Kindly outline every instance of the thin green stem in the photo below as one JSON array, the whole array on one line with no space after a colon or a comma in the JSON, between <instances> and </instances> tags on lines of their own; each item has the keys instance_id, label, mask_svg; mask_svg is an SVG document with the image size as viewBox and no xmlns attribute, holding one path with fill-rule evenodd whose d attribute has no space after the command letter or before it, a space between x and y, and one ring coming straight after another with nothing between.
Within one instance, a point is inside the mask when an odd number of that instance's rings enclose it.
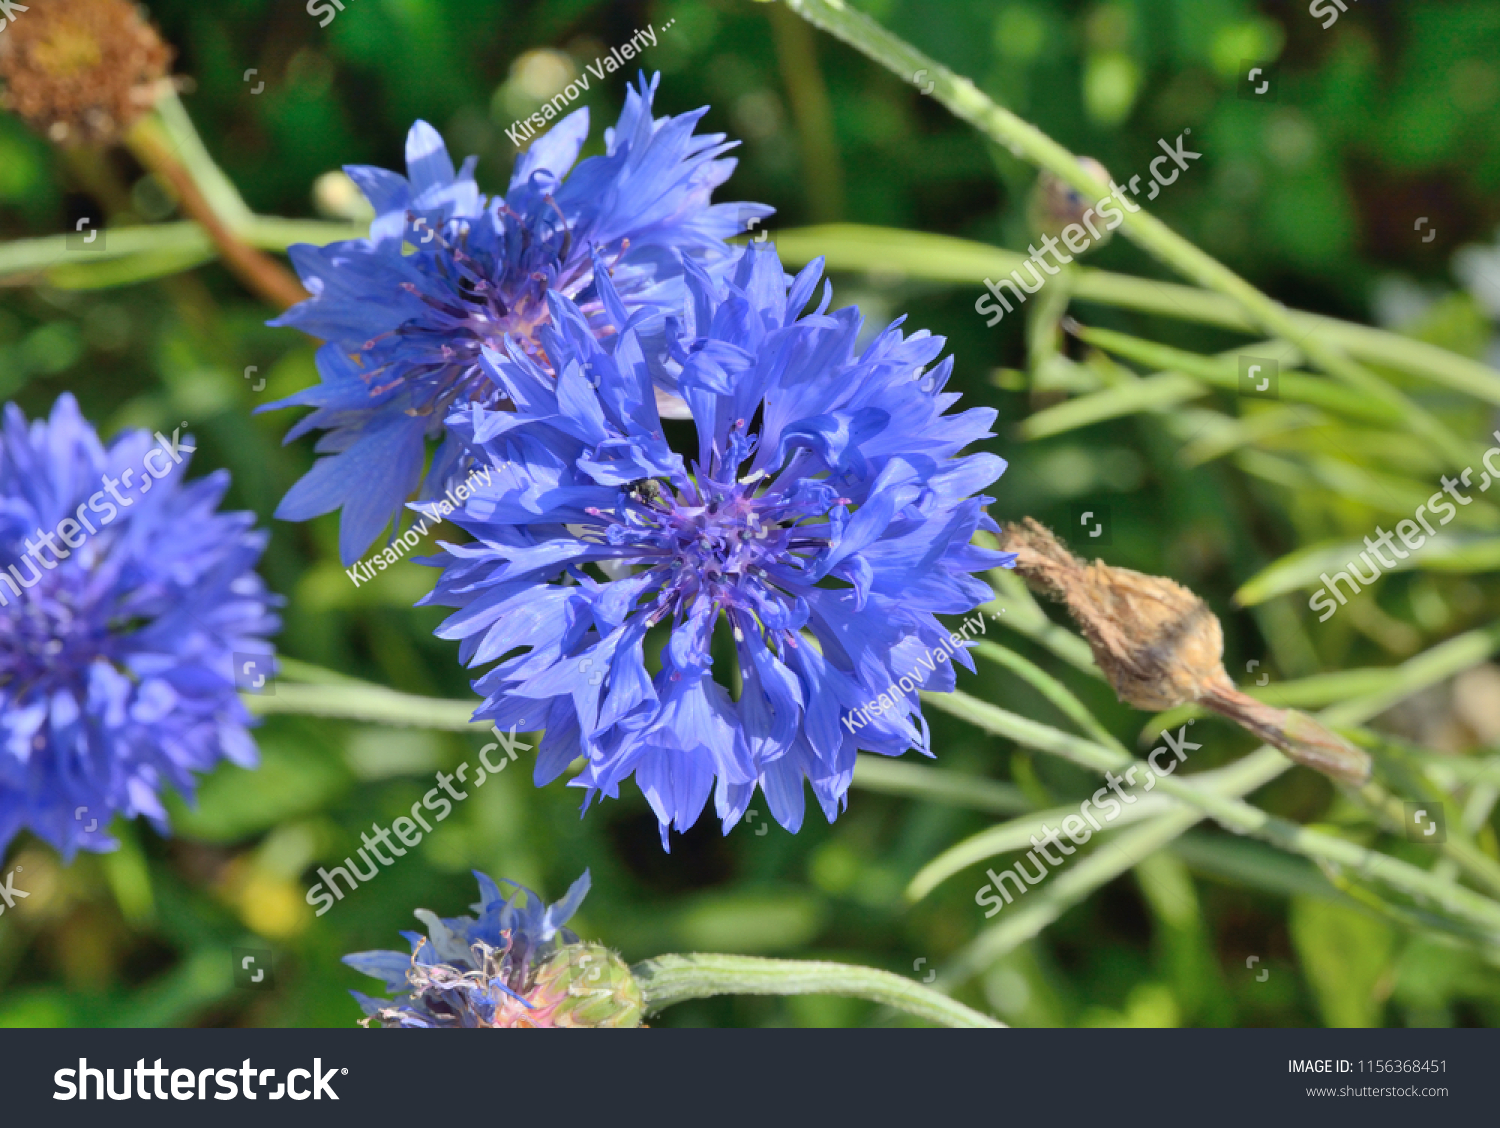
<instances>
[{"instance_id":1,"label":"thin green stem","mask_svg":"<svg viewBox=\"0 0 1500 1128\"><path fill-rule=\"evenodd\" d=\"M777 6L773 6L767 11L778 60L794 122L806 191L805 200L815 220L836 220L843 217L844 191L842 168L830 100L817 57L817 37L804 22Z\"/></svg>"},{"instance_id":2,"label":"thin green stem","mask_svg":"<svg viewBox=\"0 0 1500 1128\"><path fill-rule=\"evenodd\" d=\"M310 663L278 654L276 660L278 677L286 680L317 685L335 685L359 687L369 689L385 689L382 686Z\"/></svg>"},{"instance_id":3,"label":"thin green stem","mask_svg":"<svg viewBox=\"0 0 1500 1128\"><path fill-rule=\"evenodd\" d=\"M1116 355L1168 373L1184 374L1213 387L1238 393L1240 385L1236 353L1230 353L1215 357L1205 356L1111 330L1072 323L1069 331L1081 340ZM1356 392L1323 379L1291 371L1284 366L1278 376L1277 392L1283 401L1304 403L1366 422L1400 427L1405 421L1403 414L1388 404L1372 401Z\"/></svg>"},{"instance_id":4,"label":"thin green stem","mask_svg":"<svg viewBox=\"0 0 1500 1128\"><path fill-rule=\"evenodd\" d=\"M1095 663L1089 645L1083 638L1051 620L1019 577L1008 569L998 568L991 571L989 577L997 599L977 609L1047 649L1055 655L1081 671L1102 680L1104 676ZM1000 544L992 534L980 533L978 540L983 547L998 549Z\"/></svg>"},{"instance_id":5,"label":"thin green stem","mask_svg":"<svg viewBox=\"0 0 1500 1128\"><path fill-rule=\"evenodd\" d=\"M976 654L1005 668L1023 679L1088 735L1101 743L1124 753L1125 748L1062 683L1022 656L998 643L978 641L973 649Z\"/></svg>"},{"instance_id":6,"label":"thin green stem","mask_svg":"<svg viewBox=\"0 0 1500 1128\"><path fill-rule=\"evenodd\" d=\"M1448 825L1442 842L1437 844L1441 853L1472 879L1486 887L1493 894L1500 895L1500 863L1484 854L1477 845L1464 831L1461 825ZM1401 834L1407 827L1405 806L1403 800L1391 794L1377 784L1371 783L1360 789L1359 799L1390 830Z\"/></svg>"},{"instance_id":7,"label":"thin green stem","mask_svg":"<svg viewBox=\"0 0 1500 1128\"><path fill-rule=\"evenodd\" d=\"M1081 804L1075 803L1033 813L983 831L953 846L926 864L908 884L906 895L910 901L920 900L939 884L971 865L1002 853L1023 849L1051 822L1060 822L1069 815L1078 816ZM1263 749L1221 768L1194 776L1194 784L1219 794L1240 797L1257 789L1283 773L1288 766L1284 757L1271 749ZM1146 794L1134 797L1134 801L1124 805L1104 829L1114 831L1161 816L1167 810L1180 810L1183 804L1165 795ZM1201 819L1203 812L1195 810L1194 819Z\"/></svg>"},{"instance_id":8,"label":"thin green stem","mask_svg":"<svg viewBox=\"0 0 1500 1128\"><path fill-rule=\"evenodd\" d=\"M86 260L69 250L65 234L0 243L0 282L13 283L35 274L57 284L82 288L89 286L94 276L103 273L107 283L143 281L189 269L214 257L215 249L207 231L195 221L177 221L108 228L105 247L89 253ZM365 237L368 227L335 222L256 216L234 233L247 244L262 250L284 252L289 245L301 242L320 244Z\"/></svg>"},{"instance_id":9,"label":"thin green stem","mask_svg":"<svg viewBox=\"0 0 1500 1128\"><path fill-rule=\"evenodd\" d=\"M1161 814L1153 820L1132 827L1105 841L1101 846L1048 881L992 927L985 930L947 962L936 985L948 988L972 977L1021 944L1037 936L1067 910L1156 851L1165 848L1205 817L1201 811L1180 807Z\"/></svg>"},{"instance_id":10,"label":"thin green stem","mask_svg":"<svg viewBox=\"0 0 1500 1128\"><path fill-rule=\"evenodd\" d=\"M476 703L405 694L294 659L278 656L279 673L274 695L242 694L242 699L255 715L298 714L364 722L457 731L482 731L485 726L470 721ZM857 759L853 785L864 790L936 802L1002 815L1013 815L1030 809L1031 803L1015 785L863 753Z\"/></svg>"},{"instance_id":11,"label":"thin green stem","mask_svg":"<svg viewBox=\"0 0 1500 1128\"><path fill-rule=\"evenodd\" d=\"M942 235L855 224L834 224L776 231L774 238L782 262L796 267L822 256L830 270L877 271L931 282L978 285L986 277L1000 277L1022 267L1027 256L987 244ZM1429 343L1386 330L1301 311L1286 311L1298 331L1293 341L1314 333L1361 360L1383 367L1397 369L1493 404L1500 404L1500 374L1479 362ZM1194 287L1080 266L1070 274L1069 285L1075 300L1250 333L1257 325L1232 298Z\"/></svg>"},{"instance_id":12,"label":"thin green stem","mask_svg":"<svg viewBox=\"0 0 1500 1128\"><path fill-rule=\"evenodd\" d=\"M1348 841L1278 818L1238 799L1217 795L1186 779L1173 776L1157 776L1156 786L1163 792L1198 808L1233 832L1247 834L1332 867L1346 867L1421 901L1437 902L1448 913L1492 935L1500 935L1500 904L1412 865ZM1150 770L1144 763L1092 741L1084 740L958 692L946 695L923 694L929 702L992 733L1054 754L1097 772L1144 773Z\"/></svg>"},{"instance_id":13,"label":"thin green stem","mask_svg":"<svg viewBox=\"0 0 1500 1128\"><path fill-rule=\"evenodd\" d=\"M883 756L862 753L857 756L852 786L868 791L929 801L1002 815L1012 815L1029 810L1032 805L1020 788L1010 784L981 778L958 772L898 761Z\"/></svg>"},{"instance_id":14,"label":"thin green stem","mask_svg":"<svg viewBox=\"0 0 1500 1128\"><path fill-rule=\"evenodd\" d=\"M780 995L828 994L865 999L891 1006L919 1018L945 1026L965 1028L1004 1028L1004 1024L917 982L880 969L820 961L792 961L733 955L692 953L662 955L633 966L631 971L645 992L648 1014L688 1000L727 994Z\"/></svg>"},{"instance_id":15,"label":"thin green stem","mask_svg":"<svg viewBox=\"0 0 1500 1128\"><path fill-rule=\"evenodd\" d=\"M1111 186L1092 175L1075 156L1031 124L993 102L968 80L929 58L841 0L784 0L788 7L818 27L838 37L910 83L920 69L933 77L932 98L1022 159L1047 170L1093 200L1110 196ZM1296 344L1319 368L1361 392L1407 413L1412 429L1444 451L1456 468L1471 464L1476 453L1434 417L1410 402L1405 396L1350 359L1344 351L1301 329L1286 309L1137 205L1124 208L1123 234L1171 268L1202 287L1233 299L1256 327Z\"/></svg>"},{"instance_id":16,"label":"thin green stem","mask_svg":"<svg viewBox=\"0 0 1500 1128\"><path fill-rule=\"evenodd\" d=\"M405 694L381 687L343 684L298 684L280 681L271 694L242 693L241 698L251 712L256 715L295 714L453 731L483 731L486 725L474 723L471 718L478 702L450 701Z\"/></svg>"}]
</instances>

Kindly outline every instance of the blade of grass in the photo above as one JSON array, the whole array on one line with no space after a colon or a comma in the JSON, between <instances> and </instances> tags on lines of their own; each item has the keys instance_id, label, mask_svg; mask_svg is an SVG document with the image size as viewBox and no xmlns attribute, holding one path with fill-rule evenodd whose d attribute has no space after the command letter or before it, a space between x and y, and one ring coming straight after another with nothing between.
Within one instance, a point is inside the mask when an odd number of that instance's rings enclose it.
<instances>
[{"instance_id":1,"label":"blade of grass","mask_svg":"<svg viewBox=\"0 0 1500 1128\"><path fill-rule=\"evenodd\" d=\"M1347 569L1349 560L1358 561L1367 548L1362 541L1316 543L1291 552L1269 565L1243 584L1233 596L1239 606L1252 606L1277 596L1323 584L1322 574ZM1469 573L1500 570L1500 537L1477 534L1439 534L1427 539L1421 550L1395 562L1395 567L1385 569L1385 574L1415 570Z\"/></svg>"},{"instance_id":2,"label":"blade of grass","mask_svg":"<svg viewBox=\"0 0 1500 1128\"><path fill-rule=\"evenodd\" d=\"M988 576L998 599L977 609L983 614L998 617L998 621L1047 649L1077 669L1103 680L1103 675L1094 662L1091 650L1083 638L1052 621L1034 598L1021 579L1008 569L993 569ZM992 534L980 534L979 540L987 547L999 548Z\"/></svg>"},{"instance_id":3,"label":"blade of grass","mask_svg":"<svg viewBox=\"0 0 1500 1128\"><path fill-rule=\"evenodd\" d=\"M1023 679L1084 732L1102 744L1124 751L1124 747L1062 683L1025 658L1000 644L987 641L978 641L973 648L974 653L1005 668Z\"/></svg>"},{"instance_id":4,"label":"blade of grass","mask_svg":"<svg viewBox=\"0 0 1500 1128\"><path fill-rule=\"evenodd\" d=\"M1435 901L1447 913L1465 923L1500 937L1500 904L1449 881L1444 881L1417 867L1346 840L1281 819L1237 799L1216 795L1186 777L1157 777L1157 788L1210 816L1227 829L1260 838L1286 850L1335 867L1347 867L1420 901ZM924 695L928 702L989 732L1050 753L1097 772L1128 772L1133 766L1144 773L1147 766L1125 754L1028 719L959 692L945 695Z\"/></svg>"},{"instance_id":5,"label":"blade of grass","mask_svg":"<svg viewBox=\"0 0 1500 1128\"><path fill-rule=\"evenodd\" d=\"M1138 413L1166 411L1209 393L1203 383L1181 373L1161 372L1132 382L1068 400L1037 412L1022 422L1020 430L1023 437L1032 440L1048 437L1107 420Z\"/></svg>"},{"instance_id":6,"label":"blade of grass","mask_svg":"<svg viewBox=\"0 0 1500 1128\"><path fill-rule=\"evenodd\" d=\"M985 277L999 277L1021 268L1027 256L989 245L953 237L855 224L837 224L779 231L776 238L778 252L787 265L802 265L821 255L830 270L876 271L928 281L979 286ZM1500 406L1500 374L1482 363L1418 339L1317 314L1289 310L1285 313L1297 330L1290 339L1312 332L1366 362L1406 373ZM1253 333L1258 326L1233 299L1202 289L1081 266L1070 280L1076 300Z\"/></svg>"},{"instance_id":7,"label":"blade of grass","mask_svg":"<svg viewBox=\"0 0 1500 1128\"><path fill-rule=\"evenodd\" d=\"M1079 814L1079 803L1073 803L1041 812L1035 812L988 829L951 847L925 865L908 884L906 895L910 901L920 900L939 884L977 862L1032 845L1034 836L1043 834L1043 824ZM1241 797L1259 788L1285 771L1284 757L1268 749L1271 754L1255 753L1222 768L1192 776L1197 786L1225 795ZM1146 794L1135 796L1134 802L1122 806L1118 815L1105 826L1106 831L1115 831L1182 807L1181 803L1166 796Z\"/></svg>"},{"instance_id":8,"label":"blade of grass","mask_svg":"<svg viewBox=\"0 0 1500 1128\"><path fill-rule=\"evenodd\" d=\"M1020 788L1013 785L972 776L963 773L903 762L861 752L857 757L852 786L873 792L929 801L1009 816L1029 809L1032 805Z\"/></svg>"},{"instance_id":9,"label":"blade of grass","mask_svg":"<svg viewBox=\"0 0 1500 1128\"><path fill-rule=\"evenodd\" d=\"M1238 393L1241 388L1236 354L1211 357L1136 338L1120 332L1074 324L1069 330L1080 339L1112 354L1159 370L1179 373L1223 390ZM1325 379L1282 369L1278 376L1277 392L1281 400L1307 404L1367 422L1400 425L1407 421L1399 407L1372 400L1348 388Z\"/></svg>"},{"instance_id":10,"label":"blade of grass","mask_svg":"<svg viewBox=\"0 0 1500 1128\"><path fill-rule=\"evenodd\" d=\"M1070 908L1156 851L1168 845L1205 816L1197 810L1178 808L1112 837L1087 856L1075 862L1030 892L1036 893L998 923L986 929L949 960L934 986L948 990L990 966L995 960L1038 935Z\"/></svg>"},{"instance_id":11,"label":"blade of grass","mask_svg":"<svg viewBox=\"0 0 1500 1128\"><path fill-rule=\"evenodd\" d=\"M406 694L381 687L340 684L305 685L282 682L276 685L274 694L241 693L241 699L253 715L264 716L279 714L296 714L453 731L484 731L488 726L471 722L472 715L479 702L451 701Z\"/></svg>"}]
</instances>

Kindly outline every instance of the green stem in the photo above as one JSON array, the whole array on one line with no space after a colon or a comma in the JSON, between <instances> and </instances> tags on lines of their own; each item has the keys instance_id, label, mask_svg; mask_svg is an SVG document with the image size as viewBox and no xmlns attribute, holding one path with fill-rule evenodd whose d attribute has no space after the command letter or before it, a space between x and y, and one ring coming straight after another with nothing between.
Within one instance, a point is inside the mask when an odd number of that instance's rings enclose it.
<instances>
[{"instance_id":1,"label":"green stem","mask_svg":"<svg viewBox=\"0 0 1500 1128\"><path fill-rule=\"evenodd\" d=\"M1062 683L1022 656L998 643L978 641L973 649L977 655L1004 667L1024 680L1088 735L1103 744L1124 753L1124 747Z\"/></svg>"},{"instance_id":2,"label":"green stem","mask_svg":"<svg viewBox=\"0 0 1500 1128\"><path fill-rule=\"evenodd\" d=\"M1006 912L1002 919L979 934L948 961L936 985L948 989L985 970L1005 954L1034 937L1093 892L1173 842L1204 818L1200 811L1179 806L1103 841L1101 845L1035 890L1023 903Z\"/></svg>"},{"instance_id":3,"label":"green stem","mask_svg":"<svg viewBox=\"0 0 1500 1128\"><path fill-rule=\"evenodd\" d=\"M803 22L783 9L773 6L767 13L777 54L780 72L786 84L788 100L794 120L808 207L815 220L836 220L842 217L844 209L843 176L830 100L817 57L817 37Z\"/></svg>"},{"instance_id":4,"label":"green stem","mask_svg":"<svg viewBox=\"0 0 1500 1128\"><path fill-rule=\"evenodd\" d=\"M990 572L990 581L997 598L977 609L1047 649L1082 672L1101 680L1105 677L1094 661L1090 647L1084 639L1050 619L1020 578L1009 569L997 568ZM1001 546L991 533L979 533L978 541L983 547L997 549Z\"/></svg>"},{"instance_id":5,"label":"green stem","mask_svg":"<svg viewBox=\"0 0 1500 1128\"><path fill-rule=\"evenodd\" d=\"M85 265L76 254L70 254L65 234L0 243L0 282L13 283L30 275L41 275L51 281L55 270L77 274L85 268L97 270L105 263L119 263L118 272L127 282L142 281L188 269L212 258L216 251L206 230L194 221L177 221L108 228L106 248L90 252ZM262 250L284 252L289 245L300 242L319 244L365 237L368 227L336 222L256 216L244 227L231 229L247 244Z\"/></svg>"},{"instance_id":6,"label":"green stem","mask_svg":"<svg viewBox=\"0 0 1500 1128\"><path fill-rule=\"evenodd\" d=\"M478 702L440 700L401 693L381 687L340 684L306 685L280 681L272 694L243 693L240 698L255 715L294 714L455 731L482 731L486 726L470 720Z\"/></svg>"},{"instance_id":7,"label":"green stem","mask_svg":"<svg viewBox=\"0 0 1500 1128\"><path fill-rule=\"evenodd\" d=\"M796 267L822 256L830 270L892 272L919 280L953 284L979 284L986 276L1000 276L1022 268L1027 256L990 245L948 236L855 224L836 224L781 230L774 235L778 253L785 264ZM1494 404L1500 404L1500 375L1481 363L1426 342L1381 329L1291 309L1286 313L1298 330L1297 338L1314 333L1359 359L1412 374ZM1068 282L1075 300L1251 333L1257 325L1234 300L1221 294L1174 283L1083 267L1074 270Z\"/></svg>"},{"instance_id":8,"label":"green stem","mask_svg":"<svg viewBox=\"0 0 1500 1128\"><path fill-rule=\"evenodd\" d=\"M781 995L830 994L864 999L881 1003L943 1026L966 1028L1005 1028L1003 1024L912 980L879 969L821 961L792 961L733 955L696 953L663 955L641 962L630 969L645 992L648 1014L688 1000L727 994Z\"/></svg>"},{"instance_id":9,"label":"green stem","mask_svg":"<svg viewBox=\"0 0 1500 1128\"><path fill-rule=\"evenodd\" d=\"M456 731L483 731L486 726L470 721L476 703L425 697L402 693L285 656L278 656L279 674L273 695L242 694L242 699L255 715L308 715L363 722ZM1013 815L1030 809L1031 803L1015 785L868 754L858 755L853 785L864 790L935 802L1002 815Z\"/></svg>"},{"instance_id":10,"label":"green stem","mask_svg":"<svg viewBox=\"0 0 1500 1128\"><path fill-rule=\"evenodd\" d=\"M863 790L934 802L1003 815L1014 815L1031 809L1032 805L1020 788L1012 784L980 778L963 773L894 760L884 756L862 753L857 756L852 785Z\"/></svg>"},{"instance_id":11,"label":"green stem","mask_svg":"<svg viewBox=\"0 0 1500 1128\"><path fill-rule=\"evenodd\" d=\"M912 902L920 900L939 884L969 866L999 854L1025 849L1047 824L1078 814L1080 803L1073 803L1046 811L1035 812L988 829L954 845L926 864L908 884L905 895ZM1284 772L1288 766L1284 757L1271 749L1263 749L1221 768L1194 776L1195 784L1217 794L1239 797L1256 790ZM1160 796L1147 794L1137 797L1134 803L1124 806L1117 816L1105 829L1114 831L1161 816L1169 811L1182 811L1184 807L1164 794ZM1194 823L1202 818L1202 812L1192 809Z\"/></svg>"},{"instance_id":12,"label":"green stem","mask_svg":"<svg viewBox=\"0 0 1500 1128\"><path fill-rule=\"evenodd\" d=\"M183 164L219 219L237 234L251 223L253 214L231 180L219 167L208 152L175 90L168 85L157 99L154 109L164 142L177 160Z\"/></svg>"},{"instance_id":13,"label":"green stem","mask_svg":"<svg viewBox=\"0 0 1500 1128\"><path fill-rule=\"evenodd\" d=\"M1447 912L1490 935L1500 935L1500 904L1412 865L1348 841L1275 817L1239 799L1216 795L1186 778L1157 776L1156 788L1201 810L1232 832L1250 835L1332 867L1346 867L1421 901L1435 902ZM1019 716L959 692L946 695L924 694L926 701L987 731L1054 754L1097 772L1148 772L1148 766L1128 755Z\"/></svg>"},{"instance_id":14,"label":"green stem","mask_svg":"<svg viewBox=\"0 0 1500 1128\"><path fill-rule=\"evenodd\" d=\"M1070 332L1081 340L1116 355L1164 372L1185 375L1222 390L1239 392L1240 382L1235 353L1209 357L1114 331L1071 323ZM1405 421L1403 414L1386 404L1374 402L1356 392L1323 379L1291 371L1284 363L1278 378L1278 393L1282 401L1304 403L1362 421L1401 427Z\"/></svg>"},{"instance_id":15,"label":"green stem","mask_svg":"<svg viewBox=\"0 0 1500 1128\"><path fill-rule=\"evenodd\" d=\"M1442 854L1475 881L1487 887L1491 894L1500 895L1500 864L1482 852L1465 831L1461 824L1456 821L1447 827L1444 841L1437 845ZM1370 783L1360 790L1359 799L1389 830L1401 834L1407 826L1404 801L1392 795L1378 784Z\"/></svg>"},{"instance_id":16,"label":"green stem","mask_svg":"<svg viewBox=\"0 0 1500 1128\"><path fill-rule=\"evenodd\" d=\"M784 0L788 7L816 26L840 38L909 83L920 69L933 76L932 96L957 116L1021 158L1045 169L1094 200L1110 195L1111 187L1088 172L1075 156L1031 124L993 102L967 79L938 64L841 0ZM1233 299L1256 327L1296 344L1319 368L1352 387L1408 414L1412 428L1441 449L1458 469L1471 463L1475 452L1441 422L1412 404L1405 396L1350 359L1345 353L1302 329L1286 309L1144 210L1125 208L1122 229L1125 235L1171 268L1202 287Z\"/></svg>"}]
</instances>

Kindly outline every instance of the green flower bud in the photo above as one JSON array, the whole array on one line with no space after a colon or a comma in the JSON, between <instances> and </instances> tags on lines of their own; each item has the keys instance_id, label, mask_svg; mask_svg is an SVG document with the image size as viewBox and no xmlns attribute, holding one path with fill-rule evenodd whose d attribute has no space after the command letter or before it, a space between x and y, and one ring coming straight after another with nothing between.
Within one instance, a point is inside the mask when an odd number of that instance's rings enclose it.
<instances>
[{"instance_id":1,"label":"green flower bud","mask_svg":"<svg viewBox=\"0 0 1500 1128\"><path fill-rule=\"evenodd\" d=\"M552 1026L579 1028L629 1028L639 1026L645 1010L644 994L624 961L615 953L600 945L580 943L558 949L537 971L534 990L530 997L534 1005L547 1010Z\"/></svg>"}]
</instances>

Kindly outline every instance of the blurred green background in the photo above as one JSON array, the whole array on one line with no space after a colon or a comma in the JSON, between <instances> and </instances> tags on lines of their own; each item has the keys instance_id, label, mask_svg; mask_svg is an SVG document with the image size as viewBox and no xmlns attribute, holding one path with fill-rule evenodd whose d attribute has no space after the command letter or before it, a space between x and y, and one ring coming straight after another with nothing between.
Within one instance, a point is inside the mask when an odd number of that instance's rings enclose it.
<instances>
[{"instance_id":1,"label":"blurred green background","mask_svg":"<svg viewBox=\"0 0 1500 1128\"><path fill-rule=\"evenodd\" d=\"M667 951L708 950L847 960L923 978L981 930L978 865L911 905L902 890L925 861L994 820L978 812L856 788L834 827L813 813L795 838L761 816L724 837L710 816L662 853L653 816L634 788L578 817L579 792L510 771L476 793L419 848L317 920L303 900L305 874L343 858L372 823L387 824L482 743L476 736L273 716L258 731L262 770L220 769L204 781L197 810L174 807L175 838L121 824L122 851L62 866L51 850L23 837L7 851L32 896L0 920L0 1025L350 1025L359 1014L346 989L372 985L337 961L345 951L398 946L417 906L456 916L473 900L473 868L559 896L585 866L595 884L574 926L635 960ZM1220 0L865 0L855 5L1124 182L1186 128L1203 158L1148 206L1177 230L1287 305L1403 329L1492 364L1500 297L1500 171L1500 2L1360 0L1327 31L1303 4ZM704 127L742 139L739 168L720 197L772 203L771 231L843 219L1024 248L1032 170L896 78L774 5L737 1L351 0L326 29L297 2L156 0L149 8L191 84L182 99L213 155L258 213L308 217L349 211L333 170L349 162L397 168L412 119L432 121L456 154L479 153L481 187L503 187L515 152L503 130L648 22L660 33L642 63L663 73L657 113L711 106ZM1242 610L1230 596L1266 564L1305 543L1370 531L1388 510L1346 483L1436 476L1411 437L1345 435L1337 461L1355 479L1320 476L1317 449L1189 466L1175 421L1150 412L1027 442L1016 427L1065 393L1030 381L1022 317L988 330L972 309L980 288L941 286L892 272L835 274L837 306L858 301L872 324L900 315L949 339L965 401L999 407L995 450L1011 461L991 512L1065 526L1080 500L1101 499L1115 518L1107 561L1176 578L1207 598L1224 622L1232 677L1254 659L1277 680L1393 662L1496 616L1500 600L1486 571L1393 575L1374 599L1320 627L1297 592ZM0 394L38 415L66 388L105 431L189 421L200 442L194 468L229 467L232 505L254 510L273 534L262 574L287 599L282 654L415 694L466 697L455 645L432 637L442 609L412 609L433 573L407 561L357 590L337 563L335 519L287 526L270 513L312 459L311 440L279 445L296 412L251 416L254 407L315 382L312 349L215 264L166 280L103 290L0 290ZM1202 828L1107 886L962 988L959 996L1017 1025L1491 1025L1500 1019L1500 972L1476 954L1452 951L1356 909L1306 863L1239 864L1219 832ZM46 143L0 113L0 239L60 233L100 207ZM929 709L939 765L1011 784L1020 806L1052 807L1097 785ZM1500 670L1484 666L1405 705L1386 725L1438 750L1460 752L1500 742ZM654 1021L664 1025L861 1025L895 1020L862 1001L726 998L676 1006ZM1272 811L1337 829L1351 818L1326 780L1299 769L1255 797ZM1084 320L1207 353L1232 347L1229 333L1087 306ZM1018 680L984 665L961 688L1052 723L1058 716ZM110 157L136 222L168 217L171 200L121 153ZM1114 733L1131 741L1148 718L1116 703L1102 683L1067 678ZM275 952L274 990L235 988L229 950L241 945ZM1226 725L1199 723L1204 767L1245 753L1251 740ZM622 102L623 75L589 89L593 153ZM1107 270L1166 277L1141 251L1118 238L1088 260ZM1275 66L1280 94L1272 105L1236 97L1244 60ZM1494 408L1436 396L1432 404L1477 438L1495 426Z\"/></svg>"}]
</instances>

